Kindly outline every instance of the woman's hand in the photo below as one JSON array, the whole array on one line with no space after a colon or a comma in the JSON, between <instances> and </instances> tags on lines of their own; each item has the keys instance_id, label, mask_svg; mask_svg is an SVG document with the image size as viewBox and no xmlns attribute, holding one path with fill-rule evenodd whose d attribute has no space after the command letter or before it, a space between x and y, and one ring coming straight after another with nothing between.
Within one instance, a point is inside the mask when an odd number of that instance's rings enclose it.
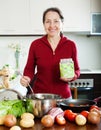
<instances>
[{"instance_id":1,"label":"woman's hand","mask_svg":"<svg viewBox=\"0 0 101 130\"><path fill-rule=\"evenodd\" d=\"M75 80L77 77L76 73L74 76L75 77L69 78L65 78L63 77L59 78L63 81L67 82Z\"/></svg>"},{"instance_id":2,"label":"woman's hand","mask_svg":"<svg viewBox=\"0 0 101 130\"><path fill-rule=\"evenodd\" d=\"M31 80L28 76L22 76L20 80L21 85L27 87L29 84Z\"/></svg>"},{"instance_id":3,"label":"woman's hand","mask_svg":"<svg viewBox=\"0 0 101 130\"><path fill-rule=\"evenodd\" d=\"M73 78L62 78L64 77L60 78L62 81L68 82L72 80L73 80L74 76Z\"/></svg>"}]
</instances>

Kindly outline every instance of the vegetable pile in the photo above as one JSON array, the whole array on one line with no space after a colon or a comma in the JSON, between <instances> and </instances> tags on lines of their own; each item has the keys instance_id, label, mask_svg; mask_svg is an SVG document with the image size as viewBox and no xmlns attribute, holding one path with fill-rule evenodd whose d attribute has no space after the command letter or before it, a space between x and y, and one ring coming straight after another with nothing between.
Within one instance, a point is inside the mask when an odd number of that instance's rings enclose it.
<instances>
[{"instance_id":1,"label":"vegetable pile","mask_svg":"<svg viewBox=\"0 0 101 130\"><path fill-rule=\"evenodd\" d=\"M31 100L27 100L25 101L17 99L13 100L6 100L0 101L0 125L4 125L10 128L10 130L21 130L21 128L19 127L29 128L34 126L34 115L32 114L33 110L32 107ZM20 126L17 126L16 127L17 123L17 118L21 119L20 120L19 124ZM31 112L28 112L29 111Z\"/></svg>"},{"instance_id":2,"label":"vegetable pile","mask_svg":"<svg viewBox=\"0 0 101 130\"><path fill-rule=\"evenodd\" d=\"M14 130L16 129L21 130L20 126L24 128L28 128L33 127L35 123L34 120L35 114L34 116L34 111L35 107L33 107L33 104L31 99L26 99L26 101L17 99L13 100L8 100L0 101L0 125L4 125L11 128L10 130ZM82 126L86 124L87 122L92 124L96 124L100 123L101 119L101 111L98 106L94 105L92 105L89 111L84 110L79 113L74 113L72 110L68 109L64 111L60 108L58 107L54 107L45 115L41 118L41 122L44 127L52 127L54 124L55 123L59 125L65 125L67 121L75 123L80 126ZM17 118L19 118L20 119L19 126L15 126L17 125Z\"/></svg>"},{"instance_id":3,"label":"vegetable pile","mask_svg":"<svg viewBox=\"0 0 101 130\"><path fill-rule=\"evenodd\" d=\"M100 111L98 106L94 105L92 105L89 111L88 111L85 110L81 111L81 113L74 113L72 110L68 109L64 111L63 112L61 108L61 111L60 108L52 108L47 115L43 116L41 119L41 123L42 123L44 127L49 127L53 126L54 123L57 123L59 125L65 125L67 121L75 123L80 126L82 126L86 124L87 122L92 124L96 124L100 123L101 119L101 111Z\"/></svg>"}]
</instances>

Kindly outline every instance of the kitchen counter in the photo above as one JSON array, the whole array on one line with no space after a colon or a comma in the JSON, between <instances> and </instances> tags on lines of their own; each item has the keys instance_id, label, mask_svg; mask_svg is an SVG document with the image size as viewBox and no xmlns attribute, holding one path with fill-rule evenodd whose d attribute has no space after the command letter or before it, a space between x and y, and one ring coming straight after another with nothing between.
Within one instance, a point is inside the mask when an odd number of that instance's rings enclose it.
<instances>
[{"instance_id":1,"label":"kitchen counter","mask_svg":"<svg viewBox=\"0 0 101 130\"><path fill-rule=\"evenodd\" d=\"M83 74L101 74L101 70L95 70L85 69L81 69L80 73Z\"/></svg>"},{"instance_id":2,"label":"kitchen counter","mask_svg":"<svg viewBox=\"0 0 101 130\"><path fill-rule=\"evenodd\" d=\"M40 121L40 119L35 119L35 126L34 124L33 128L27 128L29 129L22 128L22 130L101 130L101 122L97 125L88 124L87 122L87 124L83 126L79 126L74 123L67 122L67 124L63 126L60 126L56 124L53 125L53 127L47 128L43 127L43 126ZM0 126L0 130L8 130L10 129L4 126Z\"/></svg>"}]
</instances>

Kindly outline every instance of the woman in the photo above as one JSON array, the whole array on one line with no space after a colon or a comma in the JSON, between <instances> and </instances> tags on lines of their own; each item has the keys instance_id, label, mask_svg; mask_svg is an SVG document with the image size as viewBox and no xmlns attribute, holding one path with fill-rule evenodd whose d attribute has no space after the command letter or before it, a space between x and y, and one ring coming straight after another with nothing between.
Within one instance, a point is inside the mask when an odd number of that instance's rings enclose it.
<instances>
[{"instance_id":1,"label":"woman","mask_svg":"<svg viewBox=\"0 0 101 130\"><path fill-rule=\"evenodd\" d=\"M63 97L64 98L71 98L71 91L69 87L68 82L74 80L78 78L80 74L80 71L78 63L77 55L77 51L75 43L64 36L63 37L62 31L64 18L61 12L58 8L52 7L54 8L48 8L43 14L43 25L46 32L46 35L45 35L40 38L33 41L30 47L28 58L24 71L23 76L20 81L22 85L27 87L30 82L31 84L31 82L35 76L35 68L37 65L37 77L35 81L34 82L34 86L32 87L34 91L34 93L48 93L57 94ZM72 59L74 62L75 74L73 78L60 78L60 72L59 65L60 59L64 59L62 58L72 58Z\"/></svg>"}]
</instances>

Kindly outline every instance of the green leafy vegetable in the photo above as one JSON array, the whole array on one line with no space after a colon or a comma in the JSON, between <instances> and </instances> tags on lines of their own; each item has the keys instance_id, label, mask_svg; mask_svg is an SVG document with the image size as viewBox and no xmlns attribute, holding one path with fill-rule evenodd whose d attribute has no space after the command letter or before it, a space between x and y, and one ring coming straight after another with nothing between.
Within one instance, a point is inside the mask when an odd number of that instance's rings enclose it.
<instances>
[{"instance_id":1,"label":"green leafy vegetable","mask_svg":"<svg viewBox=\"0 0 101 130\"><path fill-rule=\"evenodd\" d=\"M26 101L16 99L14 100L8 100L0 101L0 116L8 114L12 114L16 116L16 117L20 117L22 113L23 114L25 111L26 113L25 102Z\"/></svg>"},{"instance_id":2,"label":"green leafy vegetable","mask_svg":"<svg viewBox=\"0 0 101 130\"><path fill-rule=\"evenodd\" d=\"M32 113L33 113L33 100L29 99L26 99L26 111Z\"/></svg>"},{"instance_id":3,"label":"green leafy vegetable","mask_svg":"<svg viewBox=\"0 0 101 130\"><path fill-rule=\"evenodd\" d=\"M24 112L26 112L25 106L25 102L20 100L11 106L13 107L7 111L9 112L7 113L15 115L16 117L20 117Z\"/></svg>"}]
</instances>

